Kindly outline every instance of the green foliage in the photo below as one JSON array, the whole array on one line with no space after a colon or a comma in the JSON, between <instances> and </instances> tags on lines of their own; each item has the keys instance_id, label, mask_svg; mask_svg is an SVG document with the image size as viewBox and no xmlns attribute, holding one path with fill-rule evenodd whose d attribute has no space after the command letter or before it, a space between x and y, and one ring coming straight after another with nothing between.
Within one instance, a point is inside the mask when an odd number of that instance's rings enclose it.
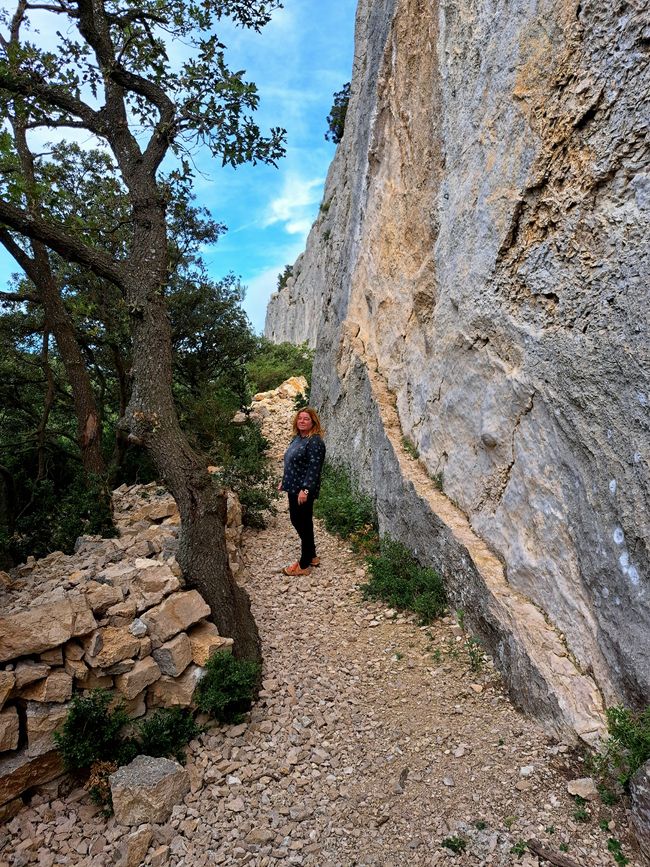
<instances>
[{"instance_id":1,"label":"green foliage","mask_svg":"<svg viewBox=\"0 0 650 867\"><path fill-rule=\"evenodd\" d=\"M74 695L61 731L54 732L54 740L60 752L67 772L87 769L94 763L100 761L126 763L134 758L138 751L133 741L122 739L121 730L130 721L123 705L119 704L111 709L112 696L110 692L100 689L96 689L85 695Z\"/></svg>"},{"instance_id":2,"label":"green foliage","mask_svg":"<svg viewBox=\"0 0 650 867\"><path fill-rule=\"evenodd\" d=\"M252 391L256 392L267 391L277 387L288 378L302 375L311 383L313 352L306 343L299 346L289 343L283 343L275 344L263 337L258 337L256 351L253 357L247 364L247 371Z\"/></svg>"},{"instance_id":3,"label":"green foliage","mask_svg":"<svg viewBox=\"0 0 650 867\"><path fill-rule=\"evenodd\" d=\"M415 460L420 458L419 451L414 443L407 437L403 435L402 440L402 445L404 449L411 458Z\"/></svg>"},{"instance_id":4,"label":"green foliage","mask_svg":"<svg viewBox=\"0 0 650 867\"><path fill-rule=\"evenodd\" d=\"M118 768L117 762L101 761L97 761L92 764L90 771L90 775L86 783L85 787L88 792L93 803L100 807L103 815L108 818L113 812L112 796L109 778Z\"/></svg>"},{"instance_id":5,"label":"green foliage","mask_svg":"<svg viewBox=\"0 0 650 867\"><path fill-rule=\"evenodd\" d=\"M459 854L464 852L467 846L467 841L463 838L459 836L453 836L442 839L441 846L449 849L456 854Z\"/></svg>"},{"instance_id":6,"label":"green foliage","mask_svg":"<svg viewBox=\"0 0 650 867\"><path fill-rule=\"evenodd\" d=\"M442 471L432 475L431 478L434 484L435 488L439 491L443 492L444 479Z\"/></svg>"},{"instance_id":7,"label":"green foliage","mask_svg":"<svg viewBox=\"0 0 650 867\"><path fill-rule=\"evenodd\" d=\"M615 838L609 838L607 842L608 851L611 853L616 863L620 867L624 867L629 863L629 859L623 853L620 841Z\"/></svg>"},{"instance_id":8,"label":"green foliage","mask_svg":"<svg viewBox=\"0 0 650 867\"><path fill-rule=\"evenodd\" d=\"M222 723L235 723L240 722L245 712L250 708L258 685L261 672L261 665L249 660L238 660L228 653L219 652L212 655L207 662L205 674L199 682L194 697L198 707Z\"/></svg>"},{"instance_id":9,"label":"green foliage","mask_svg":"<svg viewBox=\"0 0 650 867\"><path fill-rule=\"evenodd\" d=\"M470 668L473 672L478 673L482 671L484 663L482 645L479 639L473 636L471 636L466 639L465 645L469 658Z\"/></svg>"},{"instance_id":10,"label":"green foliage","mask_svg":"<svg viewBox=\"0 0 650 867\"><path fill-rule=\"evenodd\" d=\"M574 820L578 822L585 823L590 822L591 814L587 808L585 799L579 796L575 796L574 800L576 805L573 815Z\"/></svg>"},{"instance_id":11,"label":"green foliage","mask_svg":"<svg viewBox=\"0 0 650 867\"><path fill-rule=\"evenodd\" d=\"M327 118L328 130L325 134L325 139L337 144L342 140L344 133L346 116L349 103L350 93L350 82L347 82L340 91L333 93L334 101L329 114Z\"/></svg>"},{"instance_id":12,"label":"green foliage","mask_svg":"<svg viewBox=\"0 0 650 867\"><path fill-rule=\"evenodd\" d=\"M238 494L242 507L244 523L249 527L264 528L264 511L274 512L274 501L279 496L274 474L267 457L268 441L264 438L258 425L250 420L241 425L231 425L223 434L222 441L217 448L217 459L222 468L216 477L220 484L233 490Z\"/></svg>"},{"instance_id":13,"label":"green foliage","mask_svg":"<svg viewBox=\"0 0 650 867\"><path fill-rule=\"evenodd\" d=\"M511 847L510 852L520 858L526 851L527 847L527 843L523 840L519 840Z\"/></svg>"},{"instance_id":14,"label":"green foliage","mask_svg":"<svg viewBox=\"0 0 650 867\"><path fill-rule=\"evenodd\" d=\"M172 756L183 765L185 761L185 748L187 744L201 733L201 728L197 724L189 710L176 707L157 710L152 716L138 724L139 753L154 757L165 757Z\"/></svg>"},{"instance_id":15,"label":"green foliage","mask_svg":"<svg viewBox=\"0 0 650 867\"><path fill-rule=\"evenodd\" d=\"M374 550L377 544L376 516L371 498L361 494L354 486L344 469L335 467L326 462L323 469L321 491L314 505L314 514L323 520L328 531L350 541L354 549L366 552Z\"/></svg>"},{"instance_id":16,"label":"green foliage","mask_svg":"<svg viewBox=\"0 0 650 867\"><path fill-rule=\"evenodd\" d=\"M385 537L381 540L380 554L369 558L370 581L360 588L366 598L380 599L397 609L410 609L417 613L422 624L429 623L444 613L446 605L446 596L442 579L434 570L420 566L407 549L400 543Z\"/></svg>"},{"instance_id":17,"label":"green foliage","mask_svg":"<svg viewBox=\"0 0 650 867\"><path fill-rule=\"evenodd\" d=\"M638 712L618 705L607 710L607 716L609 737L601 754L593 757L592 762L603 783L603 788L607 789L606 782L614 780L625 788L635 773L650 757L650 706Z\"/></svg>"},{"instance_id":18,"label":"green foliage","mask_svg":"<svg viewBox=\"0 0 650 867\"><path fill-rule=\"evenodd\" d=\"M307 407L311 406L310 399L310 389L311 388L307 387L304 392L297 394L294 399L294 409L298 411Z\"/></svg>"},{"instance_id":19,"label":"green foliage","mask_svg":"<svg viewBox=\"0 0 650 867\"><path fill-rule=\"evenodd\" d=\"M278 291L282 290L286 285L288 280L293 274L293 266L288 264L287 264L282 272L278 276L277 283L277 287Z\"/></svg>"}]
</instances>

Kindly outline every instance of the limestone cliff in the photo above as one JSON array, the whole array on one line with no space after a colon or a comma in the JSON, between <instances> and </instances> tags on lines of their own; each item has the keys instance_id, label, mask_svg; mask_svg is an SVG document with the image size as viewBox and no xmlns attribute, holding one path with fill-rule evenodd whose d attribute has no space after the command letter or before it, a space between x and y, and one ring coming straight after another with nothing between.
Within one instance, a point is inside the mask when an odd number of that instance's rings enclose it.
<instances>
[{"instance_id":1,"label":"limestone cliff","mask_svg":"<svg viewBox=\"0 0 650 867\"><path fill-rule=\"evenodd\" d=\"M601 726L603 704L650 700L650 612L648 578L650 419L649 281L650 157L650 24L644 2L540 0L361 0L357 15L352 93L345 134L329 172L321 212L287 287L270 300L265 333L274 340L308 341L316 347L314 399L324 412L330 456L347 464L363 488L375 494L382 529L403 540L446 575L454 602L491 648L520 704L538 715L554 731L594 740ZM420 462L411 461L401 444L404 435L418 447Z\"/></svg>"}]
</instances>

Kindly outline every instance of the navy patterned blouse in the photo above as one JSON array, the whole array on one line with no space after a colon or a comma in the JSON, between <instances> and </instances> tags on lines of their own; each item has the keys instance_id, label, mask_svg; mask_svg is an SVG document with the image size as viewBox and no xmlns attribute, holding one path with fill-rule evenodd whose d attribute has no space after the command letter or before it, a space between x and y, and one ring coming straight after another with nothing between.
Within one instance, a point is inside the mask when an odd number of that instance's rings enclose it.
<instances>
[{"instance_id":1,"label":"navy patterned blouse","mask_svg":"<svg viewBox=\"0 0 650 867\"><path fill-rule=\"evenodd\" d=\"M297 494L302 490L307 490L315 498L319 495L322 467L325 456L326 448L322 438L316 434L310 437L295 436L290 443L284 456L284 472L282 482L282 490L292 494Z\"/></svg>"}]
</instances>

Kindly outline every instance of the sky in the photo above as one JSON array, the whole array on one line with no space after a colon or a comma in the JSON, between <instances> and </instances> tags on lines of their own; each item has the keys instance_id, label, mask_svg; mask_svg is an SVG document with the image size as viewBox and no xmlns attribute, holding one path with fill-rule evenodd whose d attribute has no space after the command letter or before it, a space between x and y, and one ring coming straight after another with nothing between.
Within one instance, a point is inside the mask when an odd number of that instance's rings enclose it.
<instances>
[{"instance_id":1,"label":"sky","mask_svg":"<svg viewBox=\"0 0 650 867\"><path fill-rule=\"evenodd\" d=\"M327 171L336 147L324 138L334 93L351 78L356 0L284 0L284 7L259 34L232 28L218 31L228 47L227 58L232 69L246 69L246 78L257 83L261 103L256 116L262 131L278 125L287 129L286 157L275 168L264 166L241 166L235 170L200 164L210 175L197 181L195 189L197 196L230 231L204 254L211 276L217 279L229 270L240 276L247 289L244 307L256 331L263 330L266 302L277 286L277 275L302 252L310 228L317 215Z\"/></svg>"},{"instance_id":2,"label":"sky","mask_svg":"<svg viewBox=\"0 0 650 867\"><path fill-rule=\"evenodd\" d=\"M310 228L317 215L327 171L336 147L324 138L334 94L351 78L356 0L284 0L284 5L260 33L236 28L224 20L216 31L226 46L226 60L231 70L245 70L245 79L256 83L261 101L255 119L264 134L277 125L286 129L286 156L275 167L262 165L225 168L208 154L199 154L196 159L197 173L194 186L198 204L208 208L215 219L229 227L214 246L204 248L204 257L210 276L216 280L233 271L247 289L243 305L256 332L262 333L267 300L276 287L278 274L302 252ZM0 270L7 277L17 270L14 261L0 250Z\"/></svg>"}]
</instances>

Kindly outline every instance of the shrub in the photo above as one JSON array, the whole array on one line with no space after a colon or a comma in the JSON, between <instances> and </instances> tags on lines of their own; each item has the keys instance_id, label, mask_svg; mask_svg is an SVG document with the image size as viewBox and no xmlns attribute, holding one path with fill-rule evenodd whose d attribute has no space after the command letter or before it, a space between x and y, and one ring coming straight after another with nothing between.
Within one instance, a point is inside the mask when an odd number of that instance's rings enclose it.
<instances>
[{"instance_id":1,"label":"shrub","mask_svg":"<svg viewBox=\"0 0 650 867\"><path fill-rule=\"evenodd\" d=\"M337 144L343 139L347 111L349 103L350 93L350 82L347 82L340 91L333 93L334 101L327 118L328 130L325 134L325 139Z\"/></svg>"},{"instance_id":2,"label":"shrub","mask_svg":"<svg viewBox=\"0 0 650 867\"><path fill-rule=\"evenodd\" d=\"M61 731L54 732L54 740L60 752L67 772L87 769L96 762L116 762L123 765L136 756L137 750L134 743L121 737L120 731L130 721L123 705L119 704L112 709L108 708L112 699L111 693L102 689L96 689L85 695L74 695Z\"/></svg>"},{"instance_id":3,"label":"shrub","mask_svg":"<svg viewBox=\"0 0 650 867\"><path fill-rule=\"evenodd\" d=\"M212 655L206 665L206 672L198 684L194 697L198 707L222 723L236 723L241 721L244 713L250 708L258 685L261 668L256 662L236 659L229 653L218 652Z\"/></svg>"},{"instance_id":4,"label":"shrub","mask_svg":"<svg viewBox=\"0 0 650 867\"><path fill-rule=\"evenodd\" d=\"M185 761L185 746L201 732L201 728L195 721L189 710L175 707L159 709L150 718L146 719L138 725L139 753L154 757L165 757L172 756L183 765Z\"/></svg>"},{"instance_id":5,"label":"shrub","mask_svg":"<svg viewBox=\"0 0 650 867\"><path fill-rule=\"evenodd\" d=\"M107 817L111 815L113 811L112 796L109 779L110 775L118 769L117 762L99 761L92 764L89 777L85 787L89 794L91 799L97 806L101 807L103 815Z\"/></svg>"},{"instance_id":6,"label":"shrub","mask_svg":"<svg viewBox=\"0 0 650 867\"><path fill-rule=\"evenodd\" d=\"M650 757L650 705L638 713L618 705L607 710L609 737L605 744L603 753L593 759L597 772L605 780L615 778L620 785L627 786L632 776Z\"/></svg>"},{"instance_id":7,"label":"shrub","mask_svg":"<svg viewBox=\"0 0 650 867\"><path fill-rule=\"evenodd\" d=\"M441 846L449 849L456 854L464 852L467 846L467 841L463 838L459 836L451 836L453 837L448 837L442 840Z\"/></svg>"},{"instance_id":8,"label":"shrub","mask_svg":"<svg viewBox=\"0 0 650 867\"><path fill-rule=\"evenodd\" d=\"M268 442L263 436L258 425L250 420L241 425L231 425L231 430L221 445L218 460L222 467L217 476L219 483L233 490L238 494L242 507L244 525L262 529L265 525L263 514L266 510L274 512L274 501L279 496L275 476L267 457Z\"/></svg>"},{"instance_id":9,"label":"shrub","mask_svg":"<svg viewBox=\"0 0 650 867\"><path fill-rule=\"evenodd\" d=\"M376 522L372 500L355 490L347 473L342 469L326 463L323 470L321 492L314 506L314 513L324 521L327 530L345 539L349 539L360 533L367 533L369 528L375 533Z\"/></svg>"},{"instance_id":10,"label":"shrub","mask_svg":"<svg viewBox=\"0 0 650 867\"><path fill-rule=\"evenodd\" d=\"M303 375L310 383L313 360L313 352L305 343L299 346L287 342L276 344L261 336L258 340L258 348L253 358L247 363L247 372L251 387L254 392L271 390L282 384L287 378Z\"/></svg>"},{"instance_id":11,"label":"shrub","mask_svg":"<svg viewBox=\"0 0 650 867\"><path fill-rule=\"evenodd\" d=\"M360 588L366 598L380 599L397 609L410 609L417 613L422 624L430 623L445 612L446 596L442 579L434 570L420 566L407 549L401 544L385 536L381 541L380 555L368 557L370 581Z\"/></svg>"}]
</instances>

